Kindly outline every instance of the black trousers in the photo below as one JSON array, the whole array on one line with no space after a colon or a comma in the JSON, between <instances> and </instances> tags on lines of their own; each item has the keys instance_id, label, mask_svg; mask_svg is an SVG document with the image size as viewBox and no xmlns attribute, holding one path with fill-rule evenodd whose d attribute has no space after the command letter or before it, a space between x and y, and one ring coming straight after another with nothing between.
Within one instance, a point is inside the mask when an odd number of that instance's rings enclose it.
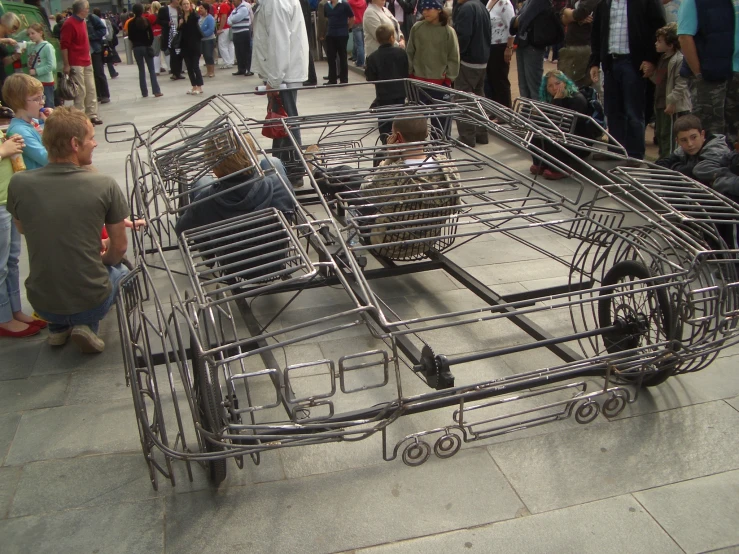
<instances>
[{"instance_id":1,"label":"black trousers","mask_svg":"<svg viewBox=\"0 0 739 554\"><path fill-rule=\"evenodd\" d=\"M533 145L544 150L548 154L558 161L568 166L573 167L579 171L581 167L581 161L588 157L589 151L576 147L568 147L566 152L536 137L531 140ZM535 165L540 165L547 169L554 171L561 171L561 169L546 163L542 159L532 155L532 160Z\"/></svg>"},{"instance_id":2,"label":"black trousers","mask_svg":"<svg viewBox=\"0 0 739 554\"><path fill-rule=\"evenodd\" d=\"M233 41L237 65L237 69L238 73L246 73L251 71L252 46L251 45L251 29L233 34Z\"/></svg>"},{"instance_id":3,"label":"black trousers","mask_svg":"<svg viewBox=\"0 0 739 554\"><path fill-rule=\"evenodd\" d=\"M174 48L169 49L170 61L170 66L171 74L175 77L180 77L182 73L182 69L183 57L182 52L176 53Z\"/></svg>"},{"instance_id":4,"label":"black trousers","mask_svg":"<svg viewBox=\"0 0 739 554\"><path fill-rule=\"evenodd\" d=\"M338 78L341 83L348 83L348 72L347 51L348 35L346 36L327 36L325 41L329 71L329 75L328 84L337 84L337 60L339 67L339 73Z\"/></svg>"},{"instance_id":5,"label":"black trousers","mask_svg":"<svg viewBox=\"0 0 739 554\"><path fill-rule=\"evenodd\" d=\"M492 100L510 108L512 107L511 91L511 85L509 79L509 74L510 64L506 63L504 57L507 45L506 43L491 45L489 58L486 70L487 81L490 89L488 97Z\"/></svg>"},{"instance_id":6,"label":"black trousers","mask_svg":"<svg viewBox=\"0 0 739 554\"><path fill-rule=\"evenodd\" d=\"M192 86L204 86L203 78L199 67L200 53L195 54L187 54L184 56L184 60L187 70L189 79Z\"/></svg>"},{"instance_id":7,"label":"black trousers","mask_svg":"<svg viewBox=\"0 0 739 554\"><path fill-rule=\"evenodd\" d=\"M98 99L106 98L110 98L110 94L107 79L104 71L103 56L102 52L97 53L91 53L91 58L97 95Z\"/></svg>"}]
</instances>

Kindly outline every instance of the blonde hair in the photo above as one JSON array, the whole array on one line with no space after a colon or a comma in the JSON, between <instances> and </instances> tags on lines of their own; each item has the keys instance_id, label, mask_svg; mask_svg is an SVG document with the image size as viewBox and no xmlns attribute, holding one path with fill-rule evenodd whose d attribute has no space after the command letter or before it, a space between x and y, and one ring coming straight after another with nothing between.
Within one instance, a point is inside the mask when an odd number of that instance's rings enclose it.
<instances>
[{"instance_id":1,"label":"blonde hair","mask_svg":"<svg viewBox=\"0 0 739 554\"><path fill-rule=\"evenodd\" d=\"M155 0L155 1L151 3L150 7L153 14L157 14L160 9L161 9L161 5L160 2L159 2Z\"/></svg>"},{"instance_id":2,"label":"blonde hair","mask_svg":"<svg viewBox=\"0 0 739 554\"><path fill-rule=\"evenodd\" d=\"M21 26L21 21L15 13L11 12L5 12L0 19L0 23L8 29L8 31L12 33L15 28L16 32Z\"/></svg>"},{"instance_id":3,"label":"blonde hair","mask_svg":"<svg viewBox=\"0 0 739 554\"><path fill-rule=\"evenodd\" d=\"M35 94L43 93L43 85L39 80L24 73L14 73L7 78L2 89L2 94L4 102L8 107L14 111L25 109L28 98Z\"/></svg>"},{"instance_id":4,"label":"blonde hair","mask_svg":"<svg viewBox=\"0 0 739 554\"><path fill-rule=\"evenodd\" d=\"M55 109L45 122L42 141L51 159L63 159L71 154L71 139L76 138L81 143L85 141L91 125L88 117L82 111L72 107L60 107Z\"/></svg>"},{"instance_id":5,"label":"blonde hair","mask_svg":"<svg viewBox=\"0 0 739 554\"><path fill-rule=\"evenodd\" d=\"M204 154L205 160L208 166L212 166L212 170L216 177L221 178L253 166L253 159L256 158L256 146L252 138L248 135L242 134L247 150L238 141L234 133L231 131L226 135L220 135L207 142L204 149ZM233 143L237 150L222 160L219 159L219 153L231 148Z\"/></svg>"}]
</instances>

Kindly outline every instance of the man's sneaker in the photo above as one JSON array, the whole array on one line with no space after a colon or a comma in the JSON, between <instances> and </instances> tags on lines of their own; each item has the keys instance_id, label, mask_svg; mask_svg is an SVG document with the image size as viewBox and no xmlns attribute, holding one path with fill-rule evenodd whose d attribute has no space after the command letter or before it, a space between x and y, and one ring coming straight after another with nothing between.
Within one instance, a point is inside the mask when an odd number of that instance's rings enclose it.
<instances>
[{"instance_id":1,"label":"man's sneaker","mask_svg":"<svg viewBox=\"0 0 739 554\"><path fill-rule=\"evenodd\" d=\"M74 344L77 345L81 352L86 353L99 353L103 351L105 347L105 342L96 335L90 328L90 326L82 325L72 327L71 335L71 339Z\"/></svg>"},{"instance_id":2,"label":"man's sneaker","mask_svg":"<svg viewBox=\"0 0 739 554\"><path fill-rule=\"evenodd\" d=\"M58 346L62 346L66 344L72 332L72 328L69 328L64 331L58 332L50 332L47 338L47 344L54 347Z\"/></svg>"}]
</instances>

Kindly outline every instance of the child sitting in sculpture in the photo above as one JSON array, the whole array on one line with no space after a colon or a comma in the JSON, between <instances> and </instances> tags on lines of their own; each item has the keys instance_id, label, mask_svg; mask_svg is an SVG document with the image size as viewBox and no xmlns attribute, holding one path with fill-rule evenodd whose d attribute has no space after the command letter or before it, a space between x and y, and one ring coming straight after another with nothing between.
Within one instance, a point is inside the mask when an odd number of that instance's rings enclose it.
<instances>
[{"instance_id":1,"label":"child sitting in sculpture","mask_svg":"<svg viewBox=\"0 0 739 554\"><path fill-rule=\"evenodd\" d=\"M232 131L228 136L223 135L210 140L203 149L206 167L211 167L214 176L219 180L209 185L201 180L193 186L190 200L191 204L178 219L175 228L176 234L180 235L187 230L273 207L287 214L295 211L295 201L289 186L284 166L280 160L272 157L262 159L259 164L266 174L260 178L253 164L257 159L257 149L249 135L241 135L241 142ZM218 159L229 149L234 151L223 159ZM276 172L268 172L273 166Z\"/></svg>"},{"instance_id":2,"label":"child sitting in sculpture","mask_svg":"<svg viewBox=\"0 0 739 554\"><path fill-rule=\"evenodd\" d=\"M428 135L428 120L424 117L395 117L387 142L388 148L384 149L387 156L379 165L363 175L348 165L325 167L317 144L307 148L306 159L315 167L314 176L321 192L332 201L338 195L339 200L349 206L348 217L354 218L364 243L374 245L412 241L408 246L383 247L377 254L394 259L408 259L417 257L429 248L429 240L439 236L447 218L455 212L459 203L458 191L460 180L456 167L445 155L434 151L439 146L426 142Z\"/></svg>"}]
</instances>

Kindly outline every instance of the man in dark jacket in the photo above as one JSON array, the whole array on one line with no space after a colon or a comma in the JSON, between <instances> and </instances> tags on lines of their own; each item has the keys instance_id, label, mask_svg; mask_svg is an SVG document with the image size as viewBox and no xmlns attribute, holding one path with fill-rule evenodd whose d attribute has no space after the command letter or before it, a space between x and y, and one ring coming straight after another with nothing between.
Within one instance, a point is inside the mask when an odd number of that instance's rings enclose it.
<instances>
[{"instance_id":1,"label":"man in dark jacket","mask_svg":"<svg viewBox=\"0 0 739 554\"><path fill-rule=\"evenodd\" d=\"M107 79L104 72L103 53L103 40L107 33L107 28L104 22L94 13L90 13L87 18L87 28L90 45L93 70L98 101L103 104L110 102L110 96Z\"/></svg>"},{"instance_id":2,"label":"man in dark jacket","mask_svg":"<svg viewBox=\"0 0 739 554\"><path fill-rule=\"evenodd\" d=\"M455 89L465 92L471 92L480 96L484 96L484 86L487 64L490 55L491 33L490 15L480 1L458 0L458 9L453 22L458 39L460 55L460 72L454 83ZM461 121L458 121L457 125L461 141L471 147L475 147L476 143L487 144L488 140L487 130L483 127Z\"/></svg>"},{"instance_id":3,"label":"man in dark jacket","mask_svg":"<svg viewBox=\"0 0 739 554\"><path fill-rule=\"evenodd\" d=\"M727 133L732 141L736 141L739 128L739 44L735 39L736 30L739 25L739 5L729 0L683 0L679 14L678 25L678 33L681 47L685 60L681 73L683 77L693 77L692 98L693 111L701 120L708 131L712 133Z\"/></svg>"},{"instance_id":4,"label":"man in dark jacket","mask_svg":"<svg viewBox=\"0 0 739 554\"><path fill-rule=\"evenodd\" d=\"M599 67L602 66L605 75L604 90L605 109L610 133L626 150L630 157L643 159L645 151L646 80L654 73L658 57L655 47L655 35L657 30L666 24L660 0L607 0L601 2L595 12L591 40L590 74L595 83L599 77Z\"/></svg>"}]
</instances>

